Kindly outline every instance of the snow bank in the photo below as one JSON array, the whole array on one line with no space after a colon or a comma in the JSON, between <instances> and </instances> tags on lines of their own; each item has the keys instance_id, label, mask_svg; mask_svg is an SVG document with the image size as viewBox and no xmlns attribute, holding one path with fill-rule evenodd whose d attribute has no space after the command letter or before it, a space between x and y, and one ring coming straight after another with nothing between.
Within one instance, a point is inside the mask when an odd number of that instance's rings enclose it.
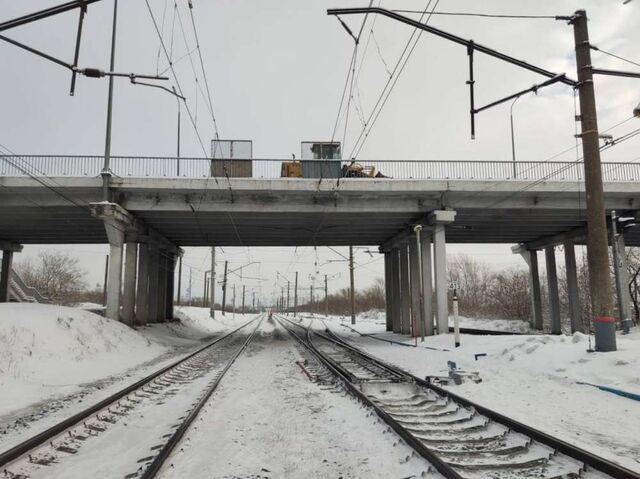
<instances>
[{"instance_id":1,"label":"snow bank","mask_svg":"<svg viewBox=\"0 0 640 479\"><path fill-rule=\"evenodd\" d=\"M114 374L156 357L165 352L166 348L150 340L140 333L122 324L80 309L52 305L17 303L1 303L0 308L0 388L3 392L0 396L0 414L20 408L39 400L72 392L81 384Z\"/></svg>"}]
</instances>

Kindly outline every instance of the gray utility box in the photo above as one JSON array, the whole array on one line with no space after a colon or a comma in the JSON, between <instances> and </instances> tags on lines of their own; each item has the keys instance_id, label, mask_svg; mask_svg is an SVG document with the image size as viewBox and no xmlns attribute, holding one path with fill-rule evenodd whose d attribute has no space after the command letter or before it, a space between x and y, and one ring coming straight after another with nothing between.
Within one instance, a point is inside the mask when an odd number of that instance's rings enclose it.
<instances>
[{"instance_id":1,"label":"gray utility box","mask_svg":"<svg viewBox=\"0 0 640 479\"><path fill-rule=\"evenodd\" d=\"M338 178L342 176L341 167L341 146L339 142L301 141L301 152L302 174L302 178Z\"/></svg>"},{"instance_id":2,"label":"gray utility box","mask_svg":"<svg viewBox=\"0 0 640 479\"><path fill-rule=\"evenodd\" d=\"M211 176L218 177L223 177L227 176L232 177L252 177L252 160L226 159L213 159L211 162L211 169L212 171Z\"/></svg>"},{"instance_id":3,"label":"gray utility box","mask_svg":"<svg viewBox=\"0 0 640 479\"><path fill-rule=\"evenodd\" d=\"M302 160L302 178L337 178L341 177L341 160Z\"/></svg>"},{"instance_id":4,"label":"gray utility box","mask_svg":"<svg viewBox=\"0 0 640 479\"><path fill-rule=\"evenodd\" d=\"M216 177L252 177L252 141L248 140L230 140L214 139L211 144L211 158L210 175Z\"/></svg>"}]
</instances>

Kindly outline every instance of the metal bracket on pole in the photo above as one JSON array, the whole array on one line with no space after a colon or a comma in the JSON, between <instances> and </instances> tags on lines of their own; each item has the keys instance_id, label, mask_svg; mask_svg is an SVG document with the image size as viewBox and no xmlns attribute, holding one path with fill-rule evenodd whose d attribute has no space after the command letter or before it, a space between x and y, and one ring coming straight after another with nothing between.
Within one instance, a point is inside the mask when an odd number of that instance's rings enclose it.
<instances>
[{"instance_id":1,"label":"metal bracket on pole","mask_svg":"<svg viewBox=\"0 0 640 479\"><path fill-rule=\"evenodd\" d=\"M70 96L74 96L77 73L78 60L79 60L80 47L84 18L87 12L87 6L83 0L81 2L78 25L73 65L74 68L72 72L70 91Z\"/></svg>"},{"instance_id":2,"label":"metal bracket on pole","mask_svg":"<svg viewBox=\"0 0 640 479\"><path fill-rule=\"evenodd\" d=\"M470 95L470 115L471 135L471 139L475 139L475 117L476 109L475 111L474 92L474 84L473 63L474 47L474 43L471 39L467 46L467 52L469 63L469 79L466 83L469 85Z\"/></svg>"},{"instance_id":3,"label":"metal bracket on pole","mask_svg":"<svg viewBox=\"0 0 640 479\"><path fill-rule=\"evenodd\" d=\"M532 92L537 94L537 91L541 88L554 84L567 77L564 73L562 73L542 83L534 85L529 88L525 89L513 94L498 100L479 108L474 110L474 113L478 113L485 110L521 96L527 93Z\"/></svg>"}]
</instances>

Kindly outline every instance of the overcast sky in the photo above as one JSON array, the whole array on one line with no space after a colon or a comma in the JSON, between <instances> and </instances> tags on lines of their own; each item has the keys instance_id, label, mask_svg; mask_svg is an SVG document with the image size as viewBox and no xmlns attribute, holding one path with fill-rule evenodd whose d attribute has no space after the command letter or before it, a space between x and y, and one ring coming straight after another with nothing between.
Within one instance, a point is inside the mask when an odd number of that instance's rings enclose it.
<instances>
[{"instance_id":1,"label":"overcast sky","mask_svg":"<svg viewBox=\"0 0 640 479\"><path fill-rule=\"evenodd\" d=\"M254 158L287 158L300 151L300 140L330 140L354 43L335 18L325 15L328 7L366 6L367 0L289 1L193 0L194 14L221 138L253 140ZM359 155L359 161L391 159L442 160L510 160L509 103L478 115L476 140L469 139L467 60L465 48L424 33ZM107 81L80 77L74 98L68 95L70 75L67 70L7 44L0 43L0 143L20 154L103 154ZM547 19L496 19L433 15L430 24L575 79L572 28L564 22ZM565 0L529 2L508 0L440 0L435 11L549 15L567 15L582 7L588 11L592 45L640 62L640 0L624 5L622 0ZM112 154L117 155L175 155L176 99L161 90L132 85L125 79L118 79L115 86ZM514 108L517 159L542 161L574 145L574 96L569 86L556 85L520 99ZM363 126L359 115L367 117L371 110L411 32L411 27L371 15L365 24L357 61L360 71L344 139L342 124L335 138L344 142L343 152L349 153ZM259 248L228 248L218 254L219 264L227 258L235 268L250 261L260 262L244 270L252 280L244 279L249 288L259 288L265 300L273 293L277 271L293 280L293 271L300 270L301 285L312 274L335 276L330 289L348 285L348 269L337 253L325 249ZM120 1L115 71L154 74L168 67L161 55L158 62L159 41L144 0ZM545 80L539 76L477 53L475 62L476 104L481 105ZM70 61L74 47L77 11L17 28L4 34ZM600 130L628 119L640 98L639 80L598 76L596 86ZM112 0L105 0L89 6L79 65L108 69ZM177 74L206 149L214 133L212 121L198 90L177 18L172 42ZM102 282L105 245L59 246L80 258L92 284ZM451 246L450 252L466 252L499 268L522 264L509 252L509 246ZM0 0L2 21L58 3L50 0ZM382 261L361 249L356 252L358 285L366 285L382 273ZM184 261L193 267L194 293L202 289L202 270L209 269L208 250L189 248ZM639 161L638 142L631 141L603 152L603 161ZM148 0L159 24L164 17L164 40L170 46L173 1ZM203 150L191 125L183 121L182 155L203 156ZM593 64L603 68L630 69L634 66L593 51ZM177 1L189 48L195 46L186 0ZM427 1L382 1L382 8L424 10ZM355 33L359 30L363 16L344 16L344 20ZM610 132L617 137L637 127L633 119ZM28 247L19 257L30 257L48 246ZM557 158L575 161L575 150ZM192 58L203 86L195 53ZM374 33L365 51L372 25Z\"/></svg>"}]
</instances>

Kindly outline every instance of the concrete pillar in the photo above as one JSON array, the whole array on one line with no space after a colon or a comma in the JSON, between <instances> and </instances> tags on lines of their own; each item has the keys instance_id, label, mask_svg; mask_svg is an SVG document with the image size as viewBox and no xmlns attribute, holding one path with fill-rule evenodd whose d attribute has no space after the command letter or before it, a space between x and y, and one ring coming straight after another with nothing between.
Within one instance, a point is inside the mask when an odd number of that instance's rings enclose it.
<instances>
[{"instance_id":1,"label":"concrete pillar","mask_svg":"<svg viewBox=\"0 0 640 479\"><path fill-rule=\"evenodd\" d=\"M163 250L160 250L158 256L158 266L159 264L158 274L157 299L156 322L164 322L166 318L166 304L167 282L167 252Z\"/></svg>"},{"instance_id":2,"label":"concrete pillar","mask_svg":"<svg viewBox=\"0 0 640 479\"><path fill-rule=\"evenodd\" d=\"M555 255L555 246L547 246L545 249L545 254L547 274L549 305L549 309L551 328L551 334L561 334L560 309L559 296L557 278L557 273Z\"/></svg>"},{"instance_id":3,"label":"concrete pillar","mask_svg":"<svg viewBox=\"0 0 640 479\"><path fill-rule=\"evenodd\" d=\"M153 323L157 322L158 314L158 308L159 302L158 298L159 282L159 274L160 270L159 261L159 251L155 245L149 245L148 272L148 322Z\"/></svg>"},{"instance_id":4,"label":"concrete pillar","mask_svg":"<svg viewBox=\"0 0 640 479\"><path fill-rule=\"evenodd\" d=\"M422 323L422 314L420 306L420 268L417 241L414 237L411 237L409 241L410 280L411 294L411 319L412 335L415 337L420 336L420 326Z\"/></svg>"},{"instance_id":5,"label":"concrete pillar","mask_svg":"<svg viewBox=\"0 0 640 479\"><path fill-rule=\"evenodd\" d=\"M127 241L126 245L124 267L124 282L123 287L122 310L121 316L122 322L133 327L135 306L136 286L137 254L137 242Z\"/></svg>"},{"instance_id":6,"label":"concrete pillar","mask_svg":"<svg viewBox=\"0 0 640 479\"><path fill-rule=\"evenodd\" d=\"M445 334L449 332L448 319L448 283L446 257L446 247L445 224L435 224L433 232L434 254L434 269L436 297L436 321L438 334Z\"/></svg>"},{"instance_id":7,"label":"concrete pillar","mask_svg":"<svg viewBox=\"0 0 640 479\"><path fill-rule=\"evenodd\" d=\"M106 317L113 320L120 321L121 292L122 286L122 267L124 239L124 228L105 220L105 227L110 246L107 289Z\"/></svg>"},{"instance_id":8,"label":"concrete pillar","mask_svg":"<svg viewBox=\"0 0 640 479\"><path fill-rule=\"evenodd\" d=\"M569 305L569 314L571 322L571 332L574 333L578 331L582 332L581 308L580 305L575 254L575 247L573 242L568 241L564 243L565 262L567 283L567 289Z\"/></svg>"},{"instance_id":9,"label":"concrete pillar","mask_svg":"<svg viewBox=\"0 0 640 479\"><path fill-rule=\"evenodd\" d=\"M149 285L149 251L147 243L139 243L138 260L137 285L136 297L135 318L135 323L138 325L146 325L149 319L149 293L148 289Z\"/></svg>"},{"instance_id":10,"label":"concrete pillar","mask_svg":"<svg viewBox=\"0 0 640 479\"><path fill-rule=\"evenodd\" d=\"M409 269L409 263L408 248L406 244L405 244L400 247L400 272L401 306L401 334L410 334L411 301Z\"/></svg>"},{"instance_id":11,"label":"concrete pillar","mask_svg":"<svg viewBox=\"0 0 640 479\"><path fill-rule=\"evenodd\" d=\"M10 302L10 284L12 271L13 255L14 251L11 249L3 249L2 264L2 269L0 273L0 302Z\"/></svg>"},{"instance_id":12,"label":"concrete pillar","mask_svg":"<svg viewBox=\"0 0 640 479\"><path fill-rule=\"evenodd\" d=\"M393 303L393 290L392 286L393 282L392 263L392 255L391 251L384 252L385 292L386 320L386 331L393 331Z\"/></svg>"},{"instance_id":13,"label":"concrete pillar","mask_svg":"<svg viewBox=\"0 0 640 479\"><path fill-rule=\"evenodd\" d=\"M173 253L169 253L166 262L167 266L166 277L165 309L165 320L173 320L173 306L174 302L173 298L174 294L175 268L176 258Z\"/></svg>"},{"instance_id":14,"label":"concrete pillar","mask_svg":"<svg viewBox=\"0 0 640 479\"><path fill-rule=\"evenodd\" d=\"M391 259L392 267L392 324L394 333L401 333L401 297L400 274L400 255L398 247L391 250L392 260Z\"/></svg>"},{"instance_id":15,"label":"concrete pillar","mask_svg":"<svg viewBox=\"0 0 640 479\"><path fill-rule=\"evenodd\" d=\"M619 233L615 239L617 248L617 267L614 267L614 272L616 276L616 286L618 301L619 317L621 325L629 327L633 325L631 309L631 299L628 284L629 286L628 265L627 258L625 250L626 246L623 233Z\"/></svg>"},{"instance_id":16,"label":"concrete pillar","mask_svg":"<svg viewBox=\"0 0 640 479\"><path fill-rule=\"evenodd\" d=\"M526 249L525 245L519 245L511 248L515 254L520 254L529 267L529 276L528 280L529 286L529 292L531 300L531 313L530 324L533 329L538 330L543 330L543 325L539 271L537 254L537 250L530 250Z\"/></svg>"},{"instance_id":17,"label":"concrete pillar","mask_svg":"<svg viewBox=\"0 0 640 479\"><path fill-rule=\"evenodd\" d=\"M424 310L422 315L424 324L425 335L430 336L434 334L433 307L433 290L432 267L431 240L431 235L423 229L421 237L421 246L423 282L423 286Z\"/></svg>"}]
</instances>

